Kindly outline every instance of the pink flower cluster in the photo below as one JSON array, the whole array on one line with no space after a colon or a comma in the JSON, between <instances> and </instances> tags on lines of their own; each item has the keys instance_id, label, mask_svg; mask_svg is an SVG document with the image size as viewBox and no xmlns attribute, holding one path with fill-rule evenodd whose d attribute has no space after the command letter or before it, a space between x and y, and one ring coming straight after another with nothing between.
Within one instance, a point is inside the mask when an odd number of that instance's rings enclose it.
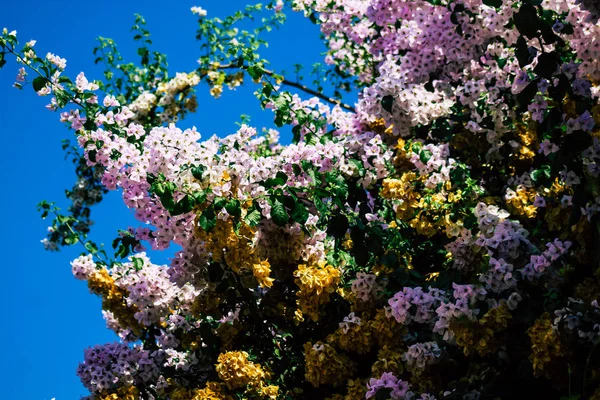
<instances>
[{"instance_id":1,"label":"pink flower cluster","mask_svg":"<svg viewBox=\"0 0 600 400\"><path fill-rule=\"evenodd\" d=\"M92 392L98 392L119 387L124 385L141 384L154 381L158 378L157 355L153 354L139 346L130 347L121 343L111 343L86 349L84 353L84 362L79 365L77 372L84 386Z\"/></svg>"},{"instance_id":2,"label":"pink flower cluster","mask_svg":"<svg viewBox=\"0 0 600 400\"><path fill-rule=\"evenodd\" d=\"M393 317L398 323L407 324L413 321L420 323L424 323L429 321L433 318L435 309L442 301L445 294L438 289L429 288L427 292L420 287L411 288L406 286L402 291L396 293L393 297L388 300L389 308L385 309L388 317Z\"/></svg>"},{"instance_id":3,"label":"pink flower cluster","mask_svg":"<svg viewBox=\"0 0 600 400\"><path fill-rule=\"evenodd\" d=\"M426 366L434 363L441 356L441 350L436 342L425 342L423 343L418 343L411 345L403 355L403 359L406 363L408 368L414 371L420 371L424 370Z\"/></svg>"}]
</instances>

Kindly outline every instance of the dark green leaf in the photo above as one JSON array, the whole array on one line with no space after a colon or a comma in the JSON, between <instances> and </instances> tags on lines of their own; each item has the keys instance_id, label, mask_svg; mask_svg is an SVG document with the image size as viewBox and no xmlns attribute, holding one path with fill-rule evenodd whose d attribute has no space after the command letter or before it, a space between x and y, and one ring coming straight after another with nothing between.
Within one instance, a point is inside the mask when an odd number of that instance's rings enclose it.
<instances>
[{"instance_id":1,"label":"dark green leaf","mask_svg":"<svg viewBox=\"0 0 600 400\"><path fill-rule=\"evenodd\" d=\"M139 271L143 269L144 262L141 258L137 257L134 257L133 260L133 265L136 271Z\"/></svg>"},{"instance_id":2,"label":"dark green leaf","mask_svg":"<svg viewBox=\"0 0 600 400\"><path fill-rule=\"evenodd\" d=\"M517 96L517 100L518 106L520 110L525 110L535 96L538 90L537 84L537 80L536 80L529 83Z\"/></svg>"},{"instance_id":3,"label":"dark green leaf","mask_svg":"<svg viewBox=\"0 0 600 400\"><path fill-rule=\"evenodd\" d=\"M38 92L39 91L45 87L48 80L44 77L38 76L33 80L32 84L34 91Z\"/></svg>"},{"instance_id":4,"label":"dark green leaf","mask_svg":"<svg viewBox=\"0 0 600 400\"><path fill-rule=\"evenodd\" d=\"M519 36L516 43L515 54L519 63L519 67L523 68L530 63L530 54L528 48L527 43L523 36Z\"/></svg>"},{"instance_id":5,"label":"dark green leaf","mask_svg":"<svg viewBox=\"0 0 600 400\"><path fill-rule=\"evenodd\" d=\"M383 97L381 101L381 105L383 109L390 113L392 112L392 108L394 103L394 99L392 95L387 95Z\"/></svg>"},{"instance_id":6,"label":"dark green leaf","mask_svg":"<svg viewBox=\"0 0 600 400\"><path fill-rule=\"evenodd\" d=\"M298 201L294 204L291 215L292 219L296 222L303 224L307 221L309 215L305 205Z\"/></svg>"},{"instance_id":7,"label":"dark green leaf","mask_svg":"<svg viewBox=\"0 0 600 400\"><path fill-rule=\"evenodd\" d=\"M229 215L236 217L239 217L241 214L241 205L239 200L235 199L231 199L225 206L225 208Z\"/></svg>"},{"instance_id":8,"label":"dark green leaf","mask_svg":"<svg viewBox=\"0 0 600 400\"><path fill-rule=\"evenodd\" d=\"M213 208L209 206L202 214L199 219L199 225L204 231L209 232L216 226L216 216Z\"/></svg>"},{"instance_id":9,"label":"dark green leaf","mask_svg":"<svg viewBox=\"0 0 600 400\"><path fill-rule=\"evenodd\" d=\"M259 224L262 217L261 213L257 210L252 210L254 211L249 212L244 219L244 220L249 226L253 227Z\"/></svg>"},{"instance_id":10,"label":"dark green leaf","mask_svg":"<svg viewBox=\"0 0 600 400\"><path fill-rule=\"evenodd\" d=\"M537 14L535 7L529 4L523 4L519 10L514 16L513 18L515 25L520 33L530 38L536 37L537 32L539 31L541 22Z\"/></svg>"},{"instance_id":11,"label":"dark green leaf","mask_svg":"<svg viewBox=\"0 0 600 400\"><path fill-rule=\"evenodd\" d=\"M502 6L502 0L483 0L483 4L487 5L488 6L498 8Z\"/></svg>"},{"instance_id":12,"label":"dark green leaf","mask_svg":"<svg viewBox=\"0 0 600 400\"><path fill-rule=\"evenodd\" d=\"M271 218L276 225L280 226L284 226L289 220L289 216L282 202L277 199L273 199L275 200L271 200Z\"/></svg>"},{"instance_id":13,"label":"dark green leaf","mask_svg":"<svg viewBox=\"0 0 600 400\"><path fill-rule=\"evenodd\" d=\"M213 202L214 206L214 209L218 211L225 207L226 203L227 203L227 199L222 197L215 197Z\"/></svg>"},{"instance_id":14,"label":"dark green leaf","mask_svg":"<svg viewBox=\"0 0 600 400\"><path fill-rule=\"evenodd\" d=\"M432 152L428 150L423 150L422 152L421 150L419 157L421 162L425 164L430 160L432 156Z\"/></svg>"},{"instance_id":15,"label":"dark green leaf","mask_svg":"<svg viewBox=\"0 0 600 400\"><path fill-rule=\"evenodd\" d=\"M202 176L206 169L206 167L202 165L199 165L192 168L191 171L194 178L200 181L202 180Z\"/></svg>"},{"instance_id":16,"label":"dark green leaf","mask_svg":"<svg viewBox=\"0 0 600 400\"><path fill-rule=\"evenodd\" d=\"M558 68L559 58L556 52L551 52L549 53L544 53L538 56L538 61L536 66L533 71L538 75L549 80Z\"/></svg>"}]
</instances>

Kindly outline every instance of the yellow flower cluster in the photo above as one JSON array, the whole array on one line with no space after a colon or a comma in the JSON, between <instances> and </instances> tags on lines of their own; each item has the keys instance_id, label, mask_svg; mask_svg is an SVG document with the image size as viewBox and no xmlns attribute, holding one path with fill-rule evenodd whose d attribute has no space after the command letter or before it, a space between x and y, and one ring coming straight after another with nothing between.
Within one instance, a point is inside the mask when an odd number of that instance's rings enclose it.
<instances>
[{"instance_id":1,"label":"yellow flower cluster","mask_svg":"<svg viewBox=\"0 0 600 400\"><path fill-rule=\"evenodd\" d=\"M465 355L469 355L472 351L476 351L482 356L494 352L497 348L498 344L495 338L495 334L507 328L508 320L512 318L507 306L503 304L499 306L491 309L478 321L467 321L456 319L452 320L450 324L450 330L455 336L456 343L462 347Z\"/></svg>"},{"instance_id":2,"label":"yellow flower cluster","mask_svg":"<svg viewBox=\"0 0 600 400\"><path fill-rule=\"evenodd\" d=\"M219 325L216 331L218 336L221 340L221 350L230 350L233 346L233 342L235 338L240 332L242 330L238 321L234 321L233 323L225 322Z\"/></svg>"},{"instance_id":3,"label":"yellow flower cluster","mask_svg":"<svg viewBox=\"0 0 600 400\"><path fill-rule=\"evenodd\" d=\"M295 281L300 290L297 293L297 303L300 312L308 315L313 321L317 321L319 317L319 307L329 301L330 294L335 292L340 282L341 273L337 268L327 265L325 261L319 261L316 266L311 266L304 264L300 264L294 273Z\"/></svg>"},{"instance_id":4,"label":"yellow flower cluster","mask_svg":"<svg viewBox=\"0 0 600 400\"><path fill-rule=\"evenodd\" d=\"M380 377L384 372L390 372L397 376L403 373L404 369L402 362L402 353L395 351L395 347L385 345L379 349L377 357L378 360L371 366L372 376L376 377Z\"/></svg>"},{"instance_id":5,"label":"yellow flower cluster","mask_svg":"<svg viewBox=\"0 0 600 400\"><path fill-rule=\"evenodd\" d=\"M119 388L116 392L108 394L102 394L94 398L96 400L139 400L139 390L134 386L124 386Z\"/></svg>"},{"instance_id":6,"label":"yellow flower cluster","mask_svg":"<svg viewBox=\"0 0 600 400\"><path fill-rule=\"evenodd\" d=\"M537 129L535 121L531 120L528 114L524 114L524 122L517 124L516 133L519 139L520 145L516 151L510 155L512 161L509 167L512 176L517 172L517 166L523 169L526 165L530 165L534 158L538 147L538 141L536 131Z\"/></svg>"},{"instance_id":7,"label":"yellow flower cluster","mask_svg":"<svg viewBox=\"0 0 600 400\"><path fill-rule=\"evenodd\" d=\"M252 240L255 234L255 229L244 223L241 224L238 234L235 232L232 220L218 220L214 229L208 233L200 229L197 231L197 236L206 243L207 250L212 253L212 257L215 262L220 262L225 261L230 268L237 274L244 272L251 271L261 287L271 287L274 279L270 278L271 266L268 260L261 260L255 250Z\"/></svg>"},{"instance_id":8,"label":"yellow flower cluster","mask_svg":"<svg viewBox=\"0 0 600 400\"><path fill-rule=\"evenodd\" d=\"M304 344L305 368L305 378L312 386L317 387L324 385L331 385L335 387L342 385L352 374L354 370L354 364L347 356L337 353L335 349L328 344L318 341L314 345L310 342Z\"/></svg>"},{"instance_id":9,"label":"yellow flower cluster","mask_svg":"<svg viewBox=\"0 0 600 400\"><path fill-rule=\"evenodd\" d=\"M462 227L462 221L451 221L448 203L459 203L463 198L461 190L450 192L451 186L448 181L444 187L444 192L424 195L416 191L413 184L416 181L423 180L424 176L419 178L415 172L406 172L398 179L387 178L383 180L382 189L380 194L383 198L401 201L396 207L396 218L405 221L420 234L430 237L436 234L440 229L444 229L447 235L451 237L458 235ZM395 223L389 227L396 227Z\"/></svg>"},{"instance_id":10,"label":"yellow flower cluster","mask_svg":"<svg viewBox=\"0 0 600 400\"><path fill-rule=\"evenodd\" d=\"M195 390L190 400L233 400L233 397L227 394L223 384L215 382L207 382L206 387L203 389Z\"/></svg>"},{"instance_id":11,"label":"yellow flower cluster","mask_svg":"<svg viewBox=\"0 0 600 400\"><path fill-rule=\"evenodd\" d=\"M368 322L369 327L372 337L379 346L382 347L386 345L390 345L397 346L402 342L402 338L405 333L406 328L402 325L396 322L395 318L388 318L385 313L385 309L379 309L373 319Z\"/></svg>"},{"instance_id":12,"label":"yellow flower cluster","mask_svg":"<svg viewBox=\"0 0 600 400\"><path fill-rule=\"evenodd\" d=\"M157 104L164 108L161 118L165 121L177 122L179 116L184 116L186 111L193 112L197 106L197 100L190 90L200 82L200 78L196 72L190 73L177 73L175 77L168 81L159 83L156 92L161 98Z\"/></svg>"},{"instance_id":13,"label":"yellow flower cluster","mask_svg":"<svg viewBox=\"0 0 600 400\"><path fill-rule=\"evenodd\" d=\"M586 303L590 303L595 300L600 300L600 282L598 278L600 278L600 268L595 273L595 278L585 278L585 280L575 288L575 296L580 299L584 300Z\"/></svg>"},{"instance_id":14,"label":"yellow flower cluster","mask_svg":"<svg viewBox=\"0 0 600 400\"><path fill-rule=\"evenodd\" d=\"M576 224L571 227L571 231L578 245L575 248L572 253L575 258L581 263L585 264L589 264L595 255L595 252L586 250L594 248L593 240L592 225L585 216L583 216ZM595 275L595 279L600 279L600 272L596 270ZM562 238L567 236L564 232Z\"/></svg>"},{"instance_id":15,"label":"yellow flower cluster","mask_svg":"<svg viewBox=\"0 0 600 400\"><path fill-rule=\"evenodd\" d=\"M359 379L349 379L346 385L347 391L345 395L340 394L336 394L330 397L325 400L364 400L367 392L366 386L366 381Z\"/></svg>"},{"instance_id":16,"label":"yellow flower cluster","mask_svg":"<svg viewBox=\"0 0 600 400\"><path fill-rule=\"evenodd\" d=\"M273 283L274 279L270 277L271 269L270 264L268 260L264 260L257 263L253 264L252 270L255 277L261 287L271 287Z\"/></svg>"},{"instance_id":17,"label":"yellow flower cluster","mask_svg":"<svg viewBox=\"0 0 600 400\"><path fill-rule=\"evenodd\" d=\"M122 327L131 329L133 333L139 336L142 332L142 328L138 321L135 319L134 314L139 310L134 306L128 307L124 299L128 295L127 291L116 286L114 280L106 269L102 269L93 273L87 280L88 287L92 293L101 296L103 309L112 313Z\"/></svg>"},{"instance_id":18,"label":"yellow flower cluster","mask_svg":"<svg viewBox=\"0 0 600 400\"><path fill-rule=\"evenodd\" d=\"M221 302L221 297L216 293L214 291L215 283L207 285L208 290L202 291L195 299L191 310L194 315L199 315L203 313L209 313L217 311L217 308Z\"/></svg>"},{"instance_id":19,"label":"yellow flower cluster","mask_svg":"<svg viewBox=\"0 0 600 400\"><path fill-rule=\"evenodd\" d=\"M270 398L277 396L278 390L278 386L270 386L264 385L264 381L268 378L268 374L265 372L260 364L255 364L248 359L248 352L232 351L231 352L221 353L217 360L216 371L220 379L226 384L229 389L234 389L249 386L248 390L261 394Z\"/></svg>"},{"instance_id":20,"label":"yellow flower cluster","mask_svg":"<svg viewBox=\"0 0 600 400\"><path fill-rule=\"evenodd\" d=\"M326 339L327 342L340 348L345 351L352 351L361 354L367 353L371 349L372 345L371 333L367 324L352 324L345 333L342 328L338 328L334 333L329 335Z\"/></svg>"},{"instance_id":21,"label":"yellow flower cluster","mask_svg":"<svg viewBox=\"0 0 600 400\"><path fill-rule=\"evenodd\" d=\"M553 328L551 319L549 313L544 313L541 317L536 320L533 326L529 328L527 332L530 338L532 352L529 358L532 364L535 376L540 376L547 372L546 366L553 360L563 355L564 353L557 331Z\"/></svg>"},{"instance_id":22,"label":"yellow flower cluster","mask_svg":"<svg viewBox=\"0 0 600 400\"><path fill-rule=\"evenodd\" d=\"M520 186L515 190L510 190L507 194L506 201L507 207L510 212L522 217L530 219L536 217L537 207L532 204L534 201L537 194L536 190L532 188L527 188Z\"/></svg>"},{"instance_id":23,"label":"yellow flower cluster","mask_svg":"<svg viewBox=\"0 0 600 400\"><path fill-rule=\"evenodd\" d=\"M392 135L393 133L393 125L387 126L386 127L386 122L384 118L380 118L368 124L368 130L375 132L379 134L384 134ZM399 139L400 142L403 139Z\"/></svg>"},{"instance_id":24,"label":"yellow flower cluster","mask_svg":"<svg viewBox=\"0 0 600 400\"><path fill-rule=\"evenodd\" d=\"M244 79L244 71L239 71L232 74L227 74L222 70L212 70L205 73L211 85L210 93L213 97L218 98L220 97L223 91L223 85L226 84L230 89L234 89L242 84ZM213 67L217 68L220 66L216 63Z\"/></svg>"},{"instance_id":25,"label":"yellow flower cluster","mask_svg":"<svg viewBox=\"0 0 600 400\"><path fill-rule=\"evenodd\" d=\"M419 180L415 172L406 172L398 179L393 179L387 178L383 180L382 188L380 195L384 198L401 200L401 204L397 207L397 216L399 219L407 221L412 219L419 205L420 195L416 192L414 190L412 182Z\"/></svg>"}]
</instances>

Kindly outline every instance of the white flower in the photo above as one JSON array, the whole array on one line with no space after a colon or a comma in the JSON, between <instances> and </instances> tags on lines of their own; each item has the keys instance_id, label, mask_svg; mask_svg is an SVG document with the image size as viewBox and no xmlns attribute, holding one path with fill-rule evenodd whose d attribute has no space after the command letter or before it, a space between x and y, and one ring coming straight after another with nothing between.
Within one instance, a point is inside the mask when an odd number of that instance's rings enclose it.
<instances>
[{"instance_id":1,"label":"white flower","mask_svg":"<svg viewBox=\"0 0 600 400\"><path fill-rule=\"evenodd\" d=\"M204 17L207 15L207 11L200 7L196 6L192 7L191 8L192 13L197 15L200 17Z\"/></svg>"}]
</instances>

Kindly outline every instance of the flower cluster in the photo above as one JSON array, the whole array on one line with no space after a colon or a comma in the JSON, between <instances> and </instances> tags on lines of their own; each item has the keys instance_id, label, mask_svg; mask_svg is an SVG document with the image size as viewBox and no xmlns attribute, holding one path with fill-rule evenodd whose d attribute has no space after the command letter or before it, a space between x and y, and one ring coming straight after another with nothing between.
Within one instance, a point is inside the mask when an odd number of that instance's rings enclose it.
<instances>
[{"instance_id":1,"label":"flower cluster","mask_svg":"<svg viewBox=\"0 0 600 400\"><path fill-rule=\"evenodd\" d=\"M600 336L600 276L597 241L600 212L600 68L600 23L583 1L401 0L280 0L246 8L228 19L210 18L204 8L194 7L204 54L197 69L168 77L163 55L141 47L142 63L116 66L121 88L90 80L81 72L73 83L64 74L67 61L53 54L38 58L31 41L18 51L15 31L0 34L0 68L6 54L14 54L22 65L15 87L31 84L38 95L51 97L49 109L61 111L59 119L76 133L78 184L69 195L74 204L68 217L46 202L39 206L44 215L57 214L45 244L49 248L82 242L87 251L71 263L75 278L87 281L90 291L102 298L104 318L122 342L88 349L78 373L94 400L128 398L180 400L251 398L356 400L360 398L427 399L587 396L600 385L599 366L592 356ZM286 6L301 11L319 26L328 47L326 75L336 91L353 87L360 92L353 107L269 70L258 52L264 42L259 36L282 23ZM281 145L277 129L258 130L242 122L231 136L203 138L195 128L181 129L174 124L198 108L193 92L204 81L215 98L226 88L257 83L256 95L262 107L272 111L276 127L291 126L292 143ZM117 191L141 225L123 230L113 242L114 260L87 239L90 207L108 190ZM154 265L145 249L159 250L177 247L169 265ZM102 52L116 58L114 43L104 40ZM150 42L138 16L137 27L146 44ZM261 20L253 31L244 26ZM584 386L575 393L572 381Z\"/></svg>"}]
</instances>

